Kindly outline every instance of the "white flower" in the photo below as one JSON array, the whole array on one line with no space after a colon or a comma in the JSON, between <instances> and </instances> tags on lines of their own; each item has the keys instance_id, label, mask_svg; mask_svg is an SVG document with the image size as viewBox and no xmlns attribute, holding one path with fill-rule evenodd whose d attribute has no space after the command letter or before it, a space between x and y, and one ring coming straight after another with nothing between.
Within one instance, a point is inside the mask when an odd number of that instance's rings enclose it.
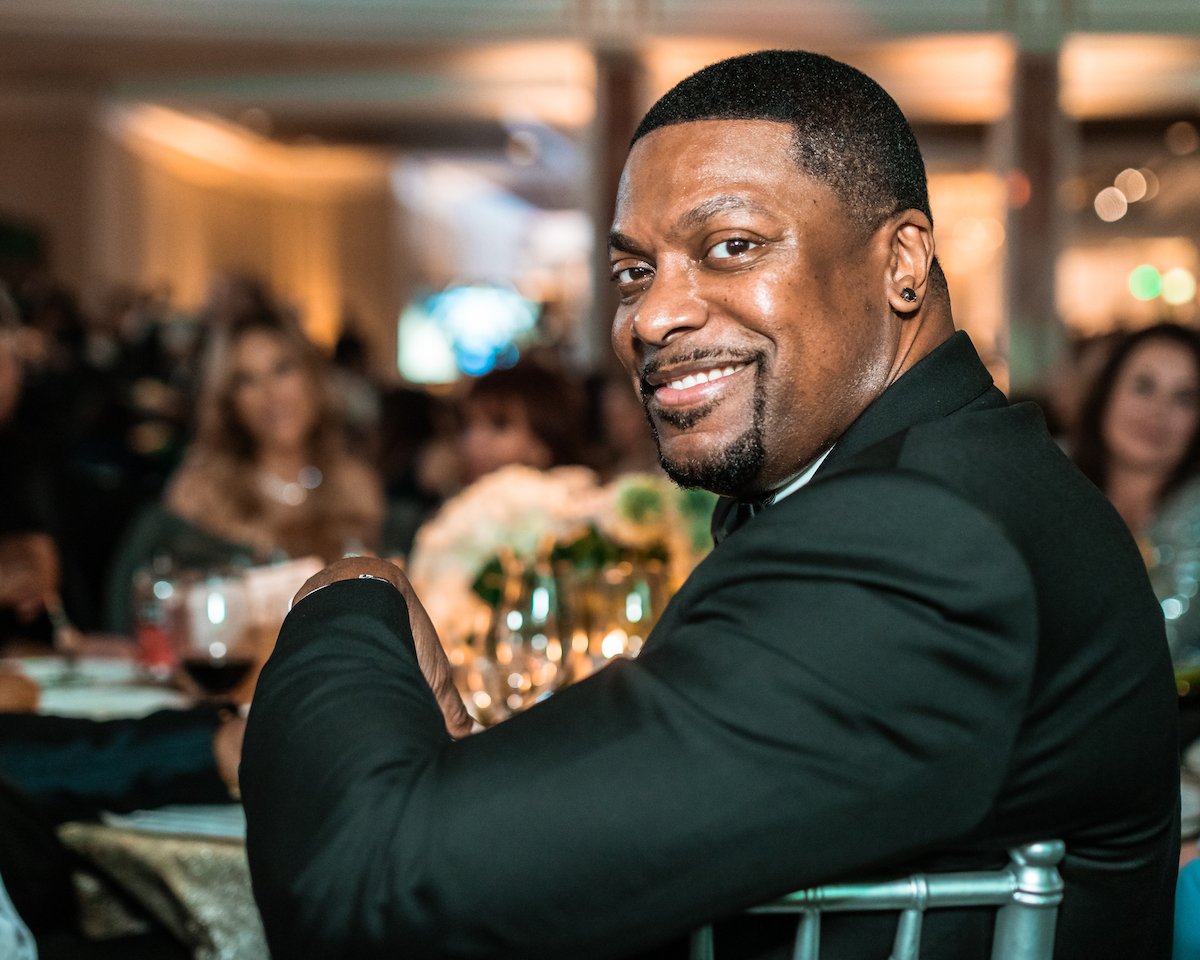
<instances>
[{"instance_id":1,"label":"white flower","mask_svg":"<svg viewBox=\"0 0 1200 960\"><path fill-rule=\"evenodd\" d=\"M662 474L627 474L602 487L593 471L582 467L562 467L544 471L522 466L507 466L485 476L446 503L418 533L408 562L411 579L443 641L452 645L475 633L486 620L486 607L472 588L481 571L505 548L521 560L530 561L549 544L569 544L585 534L590 524L617 545L639 552L662 547L668 557L672 586L678 586L705 552L694 545L688 531L695 521L684 506L683 493Z\"/></svg>"},{"instance_id":2,"label":"white flower","mask_svg":"<svg viewBox=\"0 0 1200 960\"><path fill-rule=\"evenodd\" d=\"M504 547L521 559L531 560L543 544L563 540L581 533L588 523L600 489L594 472L582 467L564 467L543 471L523 466L507 466L486 475L446 503L417 533L409 565L412 579L443 639L461 636L464 622L475 617L472 586L479 572Z\"/></svg>"}]
</instances>

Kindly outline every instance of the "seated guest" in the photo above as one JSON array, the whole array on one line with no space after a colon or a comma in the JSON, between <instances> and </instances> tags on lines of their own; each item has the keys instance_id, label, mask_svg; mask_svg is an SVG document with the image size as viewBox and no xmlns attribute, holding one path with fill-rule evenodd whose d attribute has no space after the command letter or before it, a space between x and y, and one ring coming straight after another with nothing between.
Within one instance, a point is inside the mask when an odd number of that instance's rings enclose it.
<instances>
[{"instance_id":1,"label":"seated guest","mask_svg":"<svg viewBox=\"0 0 1200 960\"><path fill-rule=\"evenodd\" d=\"M160 712L141 718L105 722L2 711L9 705L0 700L0 874L18 913L33 933L41 959L84 960L186 957L186 952L161 930L94 943L81 932L70 874L78 866L56 837L55 826L68 820L93 819L102 811L122 812L174 803L229 803L234 788L245 720L206 706ZM0 685L0 698L12 688Z\"/></svg>"},{"instance_id":2,"label":"seated guest","mask_svg":"<svg viewBox=\"0 0 1200 960\"><path fill-rule=\"evenodd\" d=\"M1174 324L1160 324L1129 334L1117 342L1085 399L1071 448L1076 464L1108 496L1138 540L1150 570L1151 580L1166 615L1167 633L1176 662L1200 662L1200 603L1193 603L1200 550L1200 333Z\"/></svg>"},{"instance_id":3,"label":"seated guest","mask_svg":"<svg viewBox=\"0 0 1200 960\"><path fill-rule=\"evenodd\" d=\"M17 320L5 290L0 286L0 639L49 639L50 628L45 618L46 608L57 606L60 571L58 550L50 532L53 523L52 508L45 495L50 482L33 438L15 420L21 397L24 377L16 342Z\"/></svg>"},{"instance_id":4,"label":"seated guest","mask_svg":"<svg viewBox=\"0 0 1200 960\"><path fill-rule=\"evenodd\" d=\"M583 395L581 391L565 376L545 365L527 360L512 368L493 371L472 382L461 406L463 424L459 436L464 482L470 483L503 466L517 464L541 469L582 463L584 459Z\"/></svg>"},{"instance_id":5,"label":"seated guest","mask_svg":"<svg viewBox=\"0 0 1200 960\"><path fill-rule=\"evenodd\" d=\"M95 944L86 941L79 931L71 880L72 858L57 840L53 827L64 820L95 817L102 810L122 811L177 802L228 802L239 758L244 719L227 716L210 707L162 712L134 720L102 722L33 714L40 696L36 683L19 673L0 670L0 877L21 920L31 929L41 960L86 960L184 957L184 953L166 934L152 933ZM20 472L24 459L0 456L0 614L13 613L18 622L31 620L57 601L58 559L53 541L44 533L34 488ZM20 394L20 373L11 339L0 325L0 432ZM17 920L6 926L0 909L0 949L8 935L27 952ZM0 894L0 908L9 905Z\"/></svg>"},{"instance_id":6,"label":"seated guest","mask_svg":"<svg viewBox=\"0 0 1200 960\"><path fill-rule=\"evenodd\" d=\"M324 360L294 326L270 312L243 317L222 334L228 341L211 349L196 438L168 486L162 503L143 515L128 534L111 577L109 627L117 632L129 632L131 624L130 590L135 570L164 555L180 566L204 568L232 562L251 563L286 557L316 556L327 560L378 547L384 507L381 482L372 467L348 455Z\"/></svg>"},{"instance_id":7,"label":"seated guest","mask_svg":"<svg viewBox=\"0 0 1200 960\"><path fill-rule=\"evenodd\" d=\"M501 724L473 735L447 659L412 587L399 569L377 558L343 558L301 589L255 692L241 770L250 869L271 952L277 958L686 958L688 931L714 920L718 959L790 957L795 921L738 914L798 888L879 874L993 867L1013 845L1052 837L1065 842L1055 958L1167 958L1180 833L1175 693L1161 616L1135 544L1111 503L1068 462L1031 405L1010 405L953 319L947 281L937 261L924 165L912 128L879 84L839 61L800 51L766 51L725 60L683 80L653 106L636 132L620 182L608 253L618 295L611 340L653 423L663 468L679 483L725 494L713 515L718 544L673 597L636 659L621 659ZM920 954L926 960L982 960L992 955L992 916L975 908L928 912ZM820 921L825 960L888 956L897 918L840 912Z\"/></svg>"}]
</instances>

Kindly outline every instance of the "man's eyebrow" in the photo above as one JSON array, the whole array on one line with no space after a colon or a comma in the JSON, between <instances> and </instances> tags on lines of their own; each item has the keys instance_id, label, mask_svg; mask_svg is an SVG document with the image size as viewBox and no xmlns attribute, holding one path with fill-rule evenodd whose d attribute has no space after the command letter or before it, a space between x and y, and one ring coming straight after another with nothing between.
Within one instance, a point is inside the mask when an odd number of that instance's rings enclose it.
<instances>
[{"instance_id":1,"label":"man's eyebrow","mask_svg":"<svg viewBox=\"0 0 1200 960\"><path fill-rule=\"evenodd\" d=\"M733 194L721 194L703 201L681 215L675 225L676 229L691 230L703 226L709 219L722 212L731 209L755 211L763 211L762 207L744 196ZM615 230L609 234L609 248L648 258L650 254L634 240L619 231Z\"/></svg>"},{"instance_id":2,"label":"man's eyebrow","mask_svg":"<svg viewBox=\"0 0 1200 960\"><path fill-rule=\"evenodd\" d=\"M642 248L640 244L636 241L619 231L613 230L609 235L608 245L610 250L618 250L641 257L649 259L650 255L648 251Z\"/></svg>"},{"instance_id":3,"label":"man's eyebrow","mask_svg":"<svg viewBox=\"0 0 1200 960\"><path fill-rule=\"evenodd\" d=\"M760 206L743 196L735 194L722 194L707 199L681 215L677 223L679 227L686 229L694 229L701 226L712 217L725 210L736 209L756 211L761 210Z\"/></svg>"}]
</instances>

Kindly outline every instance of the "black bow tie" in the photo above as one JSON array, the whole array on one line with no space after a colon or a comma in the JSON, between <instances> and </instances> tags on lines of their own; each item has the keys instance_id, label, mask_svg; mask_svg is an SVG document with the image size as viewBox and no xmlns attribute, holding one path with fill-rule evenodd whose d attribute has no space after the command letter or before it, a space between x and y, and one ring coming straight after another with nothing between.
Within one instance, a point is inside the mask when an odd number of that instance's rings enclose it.
<instances>
[{"instance_id":1,"label":"black bow tie","mask_svg":"<svg viewBox=\"0 0 1200 960\"><path fill-rule=\"evenodd\" d=\"M714 544L718 544L726 537L742 526L769 505L773 497L765 501L748 501L725 497L720 497L714 509L711 522L711 532Z\"/></svg>"}]
</instances>

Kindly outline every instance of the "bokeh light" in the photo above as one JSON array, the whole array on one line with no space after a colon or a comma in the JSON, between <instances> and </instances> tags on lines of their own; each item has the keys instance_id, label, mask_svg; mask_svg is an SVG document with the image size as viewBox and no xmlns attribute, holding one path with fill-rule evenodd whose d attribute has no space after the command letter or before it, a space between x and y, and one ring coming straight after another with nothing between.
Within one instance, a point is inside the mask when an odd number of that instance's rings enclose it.
<instances>
[{"instance_id":1,"label":"bokeh light","mask_svg":"<svg viewBox=\"0 0 1200 960\"><path fill-rule=\"evenodd\" d=\"M1105 222L1114 222L1124 217L1128 209L1128 201L1124 194L1118 189L1110 186L1105 188L1098 193L1094 201L1094 208L1098 217Z\"/></svg>"},{"instance_id":2,"label":"bokeh light","mask_svg":"<svg viewBox=\"0 0 1200 960\"><path fill-rule=\"evenodd\" d=\"M1169 126L1164 137L1167 148L1174 155L1181 156L1196 152L1200 147L1200 134L1195 125L1187 121L1179 121Z\"/></svg>"},{"instance_id":3,"label":"bokeh light","mask_svg":"<svg viewBox=\"0 0 1200 960\"><path fill-rule=\"evenodd\" d=\"M1148 264L1136 266L1129 274L1128 283L1129 290L1135 299L1146 301L1154 299L1161 294L1163 286L1163 278L1156 268Z\"/></svg>"},{"instance_id":4,"label":"bokeh light","mask_svg":"<svg viewBox=\"0 0 1200 960\"><path fill-rule=\"evenodd\" d=\"M1195 298L1197 285L1195 276L1188 269L1181 267L1176 267L1164 272L1162 279L1162 298L1171 305L1182 305L1190 302Z\"/></svg>"},{"instance_id":5,"label":"bokeh light","mask_svg":"<svg viewBox=\"0 0 1200 960\"><path fill-rule=\"evenodd\" d=\"M1127 168L1118 174L1113 183L1117 187L1130 203L1145 199L1147 192L1147 182L1145 176L1138 170L1131 168Z\"/></svg>"}]
</instances>

